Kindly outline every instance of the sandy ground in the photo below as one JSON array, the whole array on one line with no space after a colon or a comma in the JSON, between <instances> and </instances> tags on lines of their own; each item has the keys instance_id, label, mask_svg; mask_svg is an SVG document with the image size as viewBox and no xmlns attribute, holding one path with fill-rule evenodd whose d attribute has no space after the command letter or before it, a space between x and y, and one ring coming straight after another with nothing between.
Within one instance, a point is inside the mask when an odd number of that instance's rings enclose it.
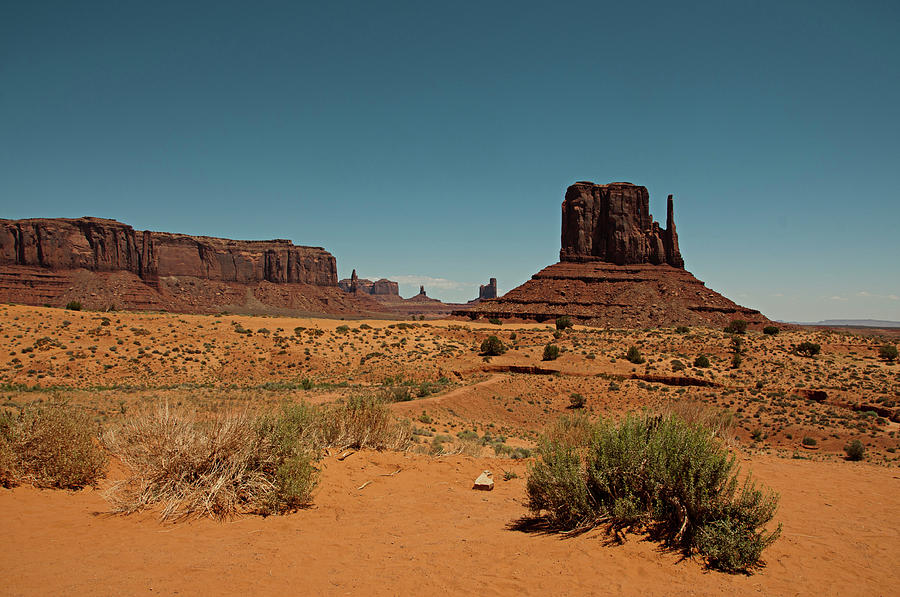
<instances>
[{"instance_id":1,"label":"sandy ground","mask_svg":"<svg viewBox=\"0 0 900 597\"><path fill-rule=\"evenodd\" d=\"M0 490L0 510L7 547L0 561L3 595L82 594L86 595L179 594L370 594L399 595L445 593L507 594L740 595L896 595L900 571L900 476L896 471L873 465L819 462L759 456L749 464L760 480L782 493L778 520L784 523L784 535L766 553L767 566L753 575L731 575L706 571L697 559L685 559L635 535L623 545L610 545L599 531L571 538L512 530L510 524L527 513L523 504L525 463L460 456L436 458L405 453L357 453L343 461L326 459L314 507L289 516L245 517L223 523L207 520L161 525L150 513L129 517L105 517L106 506L98 491L70 493L29 489ZM495 472L496 486L493 492L472 491L471 482L484 467ZM520 477L504 482L503 470L515 471Z\"/></svg>"},{"instance_id":2,"label":"sandy ground","mask_svg":"<svg viewBox=\"0 0 900 597\"><path fill-rule=\"evenodd\" d=\"M360 392L388 396L407 391L410 399L392 404L395 414L411 419L417 443L409 453L361 452L341 461L326 457L312 508L287 516L160 524L152 512L125 517L108 516L101 489L117 477L115 467L98 489L71 493L22 487L0 491L0 526L6 539L0 560L0 595L73 594L416 594L423 593L680 595L684 594L893 595L900 584L900 423L890 417L900 399L900 366L877 359L877 348L888 338L825 330L787 330L773 338L746 334L742 367L730 368L729 337L718 330L571 330L556 337L552 326L529 324L490 326L484 322L436 321L411 323L263 317L77 312L46 308L0 305L0 408L15 411L31 401L66 400L87 410L100 426L115 425L141 408L166 401L210 412L270 407L285 401L332 402ZM565 413L575 392L584 396L591 415L616 417L625 412L696 404L734 416L734 444L745 469L781 494L782 537L763 554L768 566L749 576L706 571L698 559L685 559L635 535L622 545L610 545L601 531L570 538L512 530L511 525L525 514L525 479L529 461L499 458L486 446L479 457L433 455L463 430L503 437L509 447L531 447L543 426ZM866 462L844 461L842 448L850 438L862 438L868 449ZM482 339L496 333L510 350L488 360L477 351ZM490 493L471 490L472 482L484 468L493 471L497 487ZM822 344L822 354L813 359L796 356L791 347L805 339ZM623 357L629 346L639 346L647 362L633 365ZM557 361L540 360L546 343L558 344L563 352ZM710 356L710 368L691 367L698 354ZM709 385L673 385L677 376L699 380ZM816 450L802 449L800 439L815 438ZM827 400L806 398L809 390L825 391ZM519 475L505 482L504 470Z\"/></svg>"}]
</instances>

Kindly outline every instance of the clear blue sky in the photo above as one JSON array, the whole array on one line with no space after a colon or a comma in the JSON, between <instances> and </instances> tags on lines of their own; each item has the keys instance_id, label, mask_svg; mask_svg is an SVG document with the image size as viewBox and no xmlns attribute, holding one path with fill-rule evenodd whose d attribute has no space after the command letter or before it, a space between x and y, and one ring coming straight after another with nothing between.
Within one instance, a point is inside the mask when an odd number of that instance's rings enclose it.
<instances>
[{"instance_id":1,"label":"clear blue sky","mask_svg":"<svg viewBox=\"0 0 900 597\"><path fill-rule=\"evenodd\" d=\"M561 200L566 187L576 180L629 181L649 187L653 215L664 221L666 194L676 196L676 219L687 268L711 287L777 319L874 318L900 320L900 4L894 0L845 2L265 2L82 1L0 3L0 218L109 216L138 228L249 239L288 238L299 244L324 246L336 256L340 275L400 279L404 296L424 283L432 297L466 301L493 275L506 292L558 258Z\"/></svg>"}]
</instances>

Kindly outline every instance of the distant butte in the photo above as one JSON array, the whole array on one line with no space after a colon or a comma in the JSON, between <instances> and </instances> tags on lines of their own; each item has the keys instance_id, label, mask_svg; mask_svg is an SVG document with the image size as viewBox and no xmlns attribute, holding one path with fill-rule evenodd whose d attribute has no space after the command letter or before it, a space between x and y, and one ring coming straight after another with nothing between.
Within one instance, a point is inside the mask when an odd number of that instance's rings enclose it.
<instances>
[{"instance_id":1,"label":"distant butte","mask_svg":"<svg viewBox=\"0 0 900 597\"><path fill-rule=\"evenodd\" d=\"M378 303L366 297L349 296L338 288L335 257L321 247L296 246L290 240L247 241L138 230L115 220L95 218L45 219L0 220L0 302L61 306L75 300L88 309L138 309L204 313L227 311L272 313L276 312L349 314L384 310Z\"/></svg>"},{"instance_id":2,"label":"distant butte","mask_svg":"<svg viewBox=\"0 0 900 597\"><path fill-rule=\"evenodd\" d=\"M666 228L652 220L649 210L649 195L645 187L627 183L596 184L589 182L577 182L567 189L562 206L562 225L560 262L543 269L526 282L499 298L480 301L469 309L454 311L455 316L510 318L543 321L566 315L582 323L606 327L632 327L686 325L723 325L732 319L740 318L756 325L770 322L759 311L743 307L708 288L685 269L674 221L674 204L672 195L668 196Z\"/></svg>"}]
</instances>

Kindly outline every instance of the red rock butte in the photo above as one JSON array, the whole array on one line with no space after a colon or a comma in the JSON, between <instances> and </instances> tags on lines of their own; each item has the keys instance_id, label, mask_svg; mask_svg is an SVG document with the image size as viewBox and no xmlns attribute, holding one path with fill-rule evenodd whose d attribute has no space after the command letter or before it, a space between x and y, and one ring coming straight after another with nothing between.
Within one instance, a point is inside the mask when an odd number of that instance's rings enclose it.
<instances>
[{"instance_id":1,"label":"red rock butte","mask_svg":"<svg viewBox=\"0 0 900 597\"><path fill-rule=\"evenodd\" d=\"M770 321L758 311L740 306L707 287L684 268L674 221L674 205L672 194L668 196L666 229L653 220L649 211L649 195L645 187L623 182L600 185L589 182L577 182L567 189L562 206L562 226L560 262L543 269L526 282L501 297L482 301L469 309L453 312L471 317L508 318L543 321L565 315L581 323L607 327L637 327L683 325L723 325L733 319L743 319L753 324L764 324Z\"/></svg>"},{"instance_id":2,"label":"red rock butte","mask_svg":"<svg viewBox=\"0 0 900 597\"><path fill-rule=\"evenodd\" d=\"M137 230L119 221L97 218L45 219L0 220L0 301L57 306L76 300L91 309L123 308L188 312L213 312L229 310L269 312L278 309L304 313L354 313L381 309L376 303L348 295L339 289L335 258L322 247L295 246L288 240L248 241Z\"/></svg>"}]
</instances>

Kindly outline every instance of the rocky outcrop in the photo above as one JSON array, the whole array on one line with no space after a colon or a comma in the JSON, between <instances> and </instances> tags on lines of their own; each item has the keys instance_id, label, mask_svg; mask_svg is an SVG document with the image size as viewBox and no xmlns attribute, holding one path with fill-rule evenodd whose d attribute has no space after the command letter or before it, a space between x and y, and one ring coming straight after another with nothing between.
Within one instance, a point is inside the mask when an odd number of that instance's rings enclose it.
<instances>
[{"instance_id":1,"label":"rocky outcrop","mask_svg":"<svg viewBox=\"0 0 900 597\"><path fill-rule=\"evenodd\" d=\"M490 278L488 285L479 285L479 294L478 299L483 300L488 299L492 299L497 297L497 278Z\"/></svg>"},{"instance_id":2,"label":"rocky outcrop","mask_svg":"<svg viewBox=\"0 0 900 597\"><path fill-rule=\"evenodd\" d=\"M189 276L208 280L245 283L261 282L306 284L318 286L337 286L335 258L321 247L294 246L289 240L247 241L136 230L118 221L95 218L74 219L48 219L0 220L0 266L35 266L52 270L83 269L98 272L128 271L149 282L163 276Z\"/></svg>"},{"instance_id":3,"label":"rocky outcrop","mask_svg":"<svg viewBox=\"0 0 900 597\"><path fill-rule=\"evenodd\" d=\"M684 263L680 253L674 223L674 209L672 195L668 199L667 227L663 229L651 217L649 211L649 196L646 188L628 183L613 183L600 185L589 182L577 182L567 189L562 207L561 261L582 261L600 260L620 265L649 263L655 265L666 264L683 269Z\"/></svg>"},{"instance_id":4,"label":"rocky outcrop","mask_svg":"<svg viewBox=\"0 0 900 597\"><path fill-rule=\"evenodd\" d=\"M350 315L385 313L385 307L365 294L349 295L338 288L335 258L322 248L297 246L287 240L247 241L136 230L118 221L94 218L57 219L0 220L0 302L61 306L76 300L89 309L141 309L196 313L228 312L297 315L324 313Z\"/></svg>"},{"instance_id":5,"label":"rocky outcrop","mask_svg":"<svg viewBox=\"0 0 900 597\"><path fill-rule=\"evenodd\" d=\"M580 182L568 187L562 207L562 229L560 262L545 268L523 284L499 298L476 301L470 308L453 311L455 315L545 321L565 315L581 323L607 327L632 327L687 325L722 326L732 319L743 319L752 324L765 325L770 321L758 311L740 306L707 287L685 269L675 228L672 195L668 197L666 229L661 228L649 215L647 188L627 183L613 183L606 185Z\"/></svg>"},{"instance_id":6,"label":"rocky outcrop","mask_svg":"<svg viewBox=\"0 0 900 597\"><path fill-rule=\"evenodd\" d=\"M351 278L340 280L338 284L342 290L352 293L360 293L386 297L395 296L399 297L399 283L383 278L373 281L366 279L359 279L355 269L353 269Z\"/></svg>"}]
</instances>

